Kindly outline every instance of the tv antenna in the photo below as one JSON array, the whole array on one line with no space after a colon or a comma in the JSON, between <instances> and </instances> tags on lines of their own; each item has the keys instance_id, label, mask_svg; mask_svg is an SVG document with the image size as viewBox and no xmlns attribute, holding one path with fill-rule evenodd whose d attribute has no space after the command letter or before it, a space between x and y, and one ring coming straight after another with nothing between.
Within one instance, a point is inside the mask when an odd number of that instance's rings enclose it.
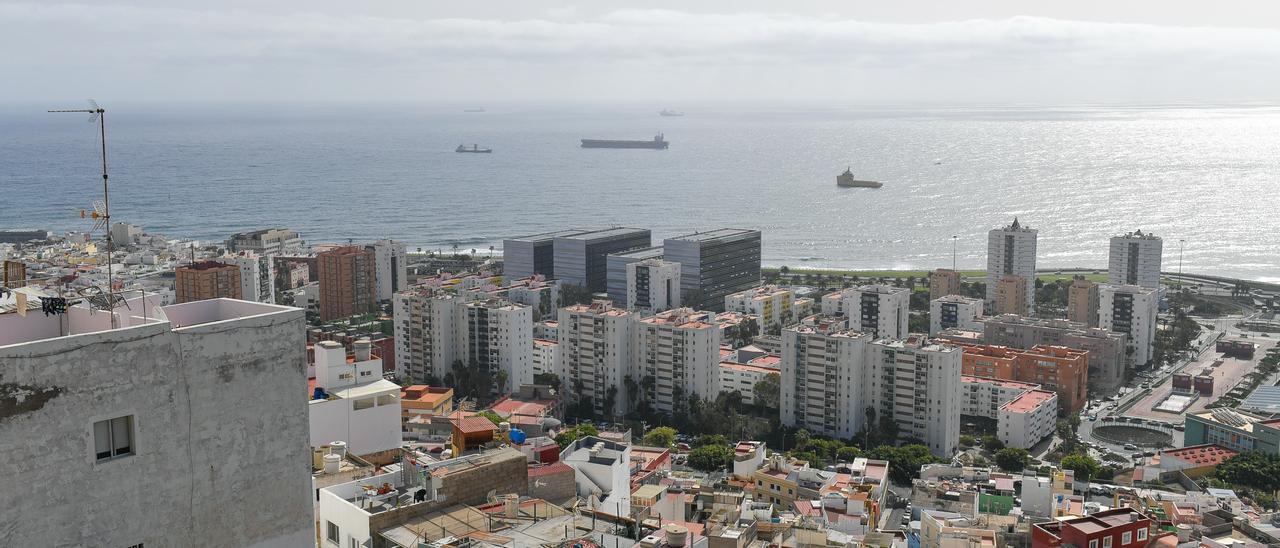
<instances>
[{"instance_id":1,"label":"tv antenna","mask_svg":"<svg viewBox=\"0 0 1280 548\"><path fill-rule=\"evenodd\" d=\"M104 232L108 258L107 265L107 273L108 281L106 302L112 302L115 291L113 280L112 264L113 256L113 243L110 230L109 194L107 163L107 151L105 141L105 110L93 100L88 99L89 109L61 109L49 110L50 113L90 113L89 123L97 122L99 127L101 152L103 195L102 201L93 201L93 212L82 210L80 214L82 218L90 218L94 220L93 230L105 228ZM111 329L115 329L118 325L113 309L110 314Z\"/></svg>"}]
</instances>

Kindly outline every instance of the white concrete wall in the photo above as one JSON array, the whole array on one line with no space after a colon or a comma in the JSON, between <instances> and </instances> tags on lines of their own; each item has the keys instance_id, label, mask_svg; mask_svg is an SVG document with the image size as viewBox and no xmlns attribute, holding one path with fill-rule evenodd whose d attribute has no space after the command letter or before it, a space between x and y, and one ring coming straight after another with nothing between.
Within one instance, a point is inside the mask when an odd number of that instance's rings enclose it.
<instances>
[{"instance_id":1,"label":"white concrete wall","mask_svg":"<svg viewBox=\"0 0 1280 548\"><path fill-rule=\"evenodd\" d=\"M359 410L354 410L354 400L344 399L316 400L309 403L310 447L316 448L334 441L346 441L350 454L363 455L398 448L402 444L400 399L398 392L390 403L373 407Z\"/></svg>"}]
</instances>

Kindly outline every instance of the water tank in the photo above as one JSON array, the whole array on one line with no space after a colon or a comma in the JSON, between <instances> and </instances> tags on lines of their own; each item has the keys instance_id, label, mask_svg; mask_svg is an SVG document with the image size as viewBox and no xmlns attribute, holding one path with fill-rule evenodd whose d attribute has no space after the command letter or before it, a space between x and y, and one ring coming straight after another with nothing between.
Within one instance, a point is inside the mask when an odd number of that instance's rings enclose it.
<instances>
[{"instance_id":1,"label":"water tank","mask_svg":"<svg viewBox=\"0 0 1280 548\"><path fill-rule=\"evenodd\" d=\"M510 433L510 439L512 443L519 444L523 444L527 438L527 436L522 430L518 429L512 429Z\"/></svg>"},{"instance_id":2,"label":"water tank","mask_svg":"<svg viewBox=\"0 0 1280 548\"><path fill-rule=\"evenodd\" d=\"M519 494L508 494L504 496L504 508L505 516L509 518L514 518L518 517L519 499Z\"/></svg>"},{"instance_id":3,"label":"water tank","mask_svg":"<svg viewBox=\"0 0 1280 548\"><path fill-rule=\"evenodd\" d=\"M665 536L668 546L675 548L679 548L686 545L688 533L688 529L675 523L669 523L662 526L665 532Z\"/></svg>"},{"instance_id":4,"label":"water tank","mask_svg":"<svg viewBox=\"0 0 1280 548\"><path fill-rule=\"evenodd\" d=\"M331 453L323 456L323 469L326 474L333 474L339 471L342 458L336 454Z\"/></svg>"},{"instance_id":5,"label":"water tank","mask_svg":"<svg viewBox=\"0 0 1280 548\"><path fill-rule=\"evenodd\" d=\"M341 458L345 458L347 454L347 443L344 441L334 441L330 443L330 453L337 455Z\"/></svg>"},{"instance_id":6,"label":"water tank","mask_svg":"<svg viewBox=\"0 0 1280 548\"><path fill-rule=\"evenodd\" d=\"M511 426L509 422L504 421L499 423L499 431L503 432L507 432L511 430Z\"/></svg>"},{"instance_id":7,"label":"water tank","mask_svg":"<svg viewBox=\"0 0 1280 548\"><path fill-rule=\"evenodd\" d=\"M323 463L324 465L323 457L329 453L329 446L322 446L322 447L313 449L313 470L319 470L323 469Z\"/></svg>"},{"instance_id":8,"label":"water tank","mask_svg":"<svg viewBox=\"0 0 1280 548\"><path fill-rule=\"evenodd\" d=\"M372 355L372 342L367 338L361 338L353 342L353 350L355 361L360 362L370 360Z\"/></svg>"},{"instance_id":9,"label":"water tank","mask_svg":"<svg viewBox=\"0 0 1280 548\"><path fill-rule=\"evenodd\" d=\"M1192 531L1191 526L1186 524L1178 524L1176 527L1176 533L1179 543L1184 543L1189 541L1190 535Z\"/></svg>"}]
</instances>

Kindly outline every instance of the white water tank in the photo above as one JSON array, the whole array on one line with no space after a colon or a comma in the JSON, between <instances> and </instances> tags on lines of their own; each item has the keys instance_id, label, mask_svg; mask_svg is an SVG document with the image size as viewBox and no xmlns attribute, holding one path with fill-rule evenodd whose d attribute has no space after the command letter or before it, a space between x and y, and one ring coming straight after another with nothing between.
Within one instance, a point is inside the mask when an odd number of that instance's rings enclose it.
<instances>
[{"instance_id":1,"label":"white water tank","mask_svg":"<svg viewBox=\"0 0 1280 548\"><path fill-rule=\"evenodd\" d=\"M341 458L345 458L347 454L347 443L344 441L334 441L329 444L330 446L330 453L337 455Z\"/></svg>"},{"instance_id":2,"label":"white water tank","mask_svg":"<svg viewBox=\"0 0 1280 548\"><path fill-rule=\"evenodd\" d=\"M323 456L324 465L324 472L327 474L333 474L338 472L340 468L342 457L332 453Z\"/></svg>"},{"instance_id":3,"label":"white water tank","mask_svg":"<svg viewBox=\"0 0 1280 548\"><path fill-rule=\"evenodd\" d=\"M665 536L668 546L675 548L679 548L686 545L688 533L688 529L675 523L669 523L662 526L665 532Z\"/></svg>"},{"instance_id":4,"label":"white water tank","mask_svg":"<svg viewBox=\"0 0 1280 548\"><path fill-rule=\"evenodd\" d=\"M514 518L518 517L519 499L519 494L508 494L504 496L504 506L505 516L509 518Z\"/></svg>"},{"instance_id":5,"label":"white water tank","mask_svg":"<svg viewBox=\"0 0 1280 548\"><path fill-rule=\"evenodd\" d=\"M367 338L361 338L353 342L353 348L354 358L356 362L361 362L371 360L372 342Z\"/></svg>"}]
</instances>

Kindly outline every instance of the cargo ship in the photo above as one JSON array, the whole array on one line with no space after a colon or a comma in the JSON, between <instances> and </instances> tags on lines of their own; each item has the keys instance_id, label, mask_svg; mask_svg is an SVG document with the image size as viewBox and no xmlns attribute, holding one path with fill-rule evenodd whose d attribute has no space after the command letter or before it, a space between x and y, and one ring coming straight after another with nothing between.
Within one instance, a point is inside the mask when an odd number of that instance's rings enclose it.
<instances>
[{"instance_id":1,"label":"cargo ship","mask_svg":"<svg viewBox=\"0 0 1280 548\"><path fill-rule=\"evenodd\" d=\"M837 176L837 186L845 188L880 188L884 185L878 181L860 180L855 179L849 167L845 172Z\"/></svg>"},{"instance_id":2,"label":"cargo ship","mask_svg":"<svg viewBox=\"0 0 1280 548\"><path fill-rule=\"evenodd\" d=\"M489 148L484 148L480 147L476 144L472 144L469 148L465 145L459 145L455 150L456 152L461 153L491 153L493 149Z\"/></svg>"},{"instance_id":3,"label":"cargo ship","mask_svg":"<svg viewBox=\"0 0 1280 548\"><path fill-rule=\"evenodd\" d=\"M660 150L668 148L670 142L664 141L664 134L659 134L651 140L613 140L581 139L581 148L594 148L655 149Z\"/></svg>"},{"instance_id":4,"label":"cargo ship","mask_svg":"<svg viewBox=\"0 0 1280 548\"><path fill-rule=\"evenodd\" d=\"M683 112L668 109L664 109L659 112L660 116L669 117L678 117L685 116Z\"/></svg>"}]
</instances>

